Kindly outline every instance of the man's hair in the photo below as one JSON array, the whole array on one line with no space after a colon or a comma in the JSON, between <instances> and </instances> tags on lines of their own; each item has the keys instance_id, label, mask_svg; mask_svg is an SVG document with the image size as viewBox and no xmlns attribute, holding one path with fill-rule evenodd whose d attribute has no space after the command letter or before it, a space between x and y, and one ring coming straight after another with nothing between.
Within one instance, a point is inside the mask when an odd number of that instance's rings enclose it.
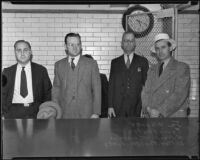
<instances>
[{"instance_id":1,"label":"man's hair","mask_svg":"<svg viewBox=\"0 0 200 160\"><path fill-rule=\"evenodd\" d=\"M125 31L122 36L122 38L127 34L132 34L135 38L135 33L132 31Z\"/></svg>"},{"instance_id":2,"label":"man's hair","mask_svg":"<svg viewBox=\"0 0 200 160\"><path fill-rule=\"evenodd\" d=\"M15 50L18 43L26 43L28 46L30 50L31 48L31 46L29 42L24 40L17 40L14 45Z\"/></svg>"},{"instance_id":3,"label":"man's hair","mask_svg":"<svg viewBox=\"0 0 200 160\"><path fill-rule=\"evenodd\" d=\"M66 34L64 41L66 45L67 43L67 38L70 37L78 37L81 42L81 36L77 33L71 33L73 32Z\"/></svg>"},{"instance_id":4,"label":"man's hair","mask_svg":"<svg viewBox=\"0 0 200 160\"><path fill-rule=\"evenodd\" d=\"M88 58L93 59L93 57L89 54L84 54L86 55L82 55Z\"/></svg>"}]
</instances>

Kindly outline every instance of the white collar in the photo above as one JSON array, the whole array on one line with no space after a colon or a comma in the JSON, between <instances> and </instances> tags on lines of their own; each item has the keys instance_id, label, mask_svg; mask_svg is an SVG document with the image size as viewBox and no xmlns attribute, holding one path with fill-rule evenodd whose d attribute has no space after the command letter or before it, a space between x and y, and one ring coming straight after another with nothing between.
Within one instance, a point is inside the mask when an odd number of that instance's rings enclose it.
<instances>
[{"instance_id":1,"label":"white collar","mask_svg":"<svg viewBox=\"0 0 200 160\"><path fill-rule=\"evenodd\" d=\"M71 59L74 58L74 61L73 61L76 67L76 65L77 65L80 58L80 54L78 55L74 57L73 57L69 55L68 56L68 61L70 65L71 63Z\"/></svg>"},{"instance_id":2,"label":"white collar","mask_svg":"<svg viewBox=\"0 0 200 160\"><path fill-rule=\"evenodd\" d=\"M25 68L26 69L31 69L31 65L30 61L24 66ZM17 67L21 69L23 66L19 63L18 62Z\"/></svg>"}]
</instances>

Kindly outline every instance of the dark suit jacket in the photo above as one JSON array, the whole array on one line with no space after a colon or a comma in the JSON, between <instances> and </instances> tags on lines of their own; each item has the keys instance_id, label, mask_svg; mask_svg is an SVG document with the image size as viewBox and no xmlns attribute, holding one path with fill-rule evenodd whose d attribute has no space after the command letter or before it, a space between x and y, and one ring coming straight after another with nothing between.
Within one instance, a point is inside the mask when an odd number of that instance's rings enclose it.
<instances>
[{"instance_id":1,"label":"dark suit jacket","mask_svg":"<svg viewBox=\"0 0 200 160\"><path fill-rule=\"evenodd\" d=\"M101 93L102 91L101 98L102 98L101 105L101 116L99 117L103 118L107 117L108 109L108 82L107 78L105 74L100 74L101 82Z\"/></svg>"},{"instance_id":2,"label":"dark suit jacket","mask_svg":"<svg viewBox=\"0 0 200 160\"><path fill-rule=\"evenodd\" d=\"M28 113L30 115L24 116L22 115L24 111L23 112L23 107L19 107L22 109L17 108L14 106L12 106L13 93L14 93L15 78L17 66L17 64L11 66L3 70L3 75L5 75L7 79L7 84L3 87L2 92L2 113L5 117L6 118L16 118L16 114L18 119L19 118L28 118L32 117L36 118L37 113L39 109L39 105L44 102L50 100L51 100L51 91L52 85L47 72L46 68L41 65L31 62L32 78L33 93L34 105L30 107Z\"/></svg>"},{"instance_id":3,"label":"dark suit jacket","mask_svg":"<svg viewBox=\"0 0 200 160\"><path fill-rule=\"evenodd\" d=\"M130 75L131 73L130 80L130 93L131 91L130 101L132 116L140 117L141 107L141 92L142 88L145 83L147 75L148 68L149 68L147 59L136 54L135 53L131 63L130 70ZM126 67L124 59L124 55L123 55L111 61L111 69L109 83L109 107L113 107L117 117L122 109L122 105L126 87L125 77Z\"/></svg>"}]
</instances>

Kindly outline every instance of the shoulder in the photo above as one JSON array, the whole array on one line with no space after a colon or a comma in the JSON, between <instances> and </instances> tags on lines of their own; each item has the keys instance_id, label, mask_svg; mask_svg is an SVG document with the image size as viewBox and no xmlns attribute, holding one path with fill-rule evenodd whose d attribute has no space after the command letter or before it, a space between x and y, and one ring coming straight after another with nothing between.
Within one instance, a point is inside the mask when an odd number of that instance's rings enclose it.
<instances>
[{"instance_id":1,"label":"shoulder","mask_svg":"<svg viewBox=\"0 0 200 160\"><path fill-rule=\"evenodd\" d=\"M96 65L97 63L97 61L93 59L85 57L86 56L82 56L80 57L82 62L84 62L84 64L92 65Z\"/></svg>"},{"instance_id":2,"label":"shoulder","mask_svg":"<svg viewBox=\"0 0 200 160\"><path fill-rule=\"evenodd\" d=\"M135 58L139 59L137 60L143 63L148 63L147 57L146 59L144 56L143 56L136 54L134 54Z\"/></svg>"},{"instance_id":3,"label":"shoulder","mask_svg":"<svg viewBox=\"0 0 200 160\"><path fill-rule=\"evenodd\" d=\"M189 69L189 65L184 62L178 61L176 60L178 70L179 69Z\"/></svg>"},{"instance_id":4,"label":"shoulder","mask_svg":"<svg viewBox=\"0 0 200 160\"><path fill-rule=\"evenodd\" d=\"M46 71L47 70L46 67L45 67L42 65L37 63L31 62L31 66L35 68L36 69L43 71Z\"/></svg>"},{"instance_id":5,"label":"shoulder","mask_svg":"<svg viewBox=\"0 0 200 160\"><path fill-rule=\"evenodd\" d=\"M112 59L111 63L113 64L114 63L119 63L121 60L122 59L124 58L124 55L120 55L122 56L117 57L113 59Z\"/></svg>"},{"instance_id":6,"label":"shoulder","mask_svg":"<svg viewBox=\"0 0 200 160\"><path fill-rule=\"evenodd\" d=\"M55 61L55 66L61 65L65 63L66 63L67 58L68 57L64 58L60 60L59 59L56 63Z\"/></svg>"},{"instance_id":7,"label":"shoulder","mask_svg":"<svg viewBox=\"0 0 200 160\"><path fill-rule=\"evenodd\" d=\"M17 64L14 64L14 65L7 67L3 69L3 73L5 74L14 70L15 68L16 70Z\"/></svg>"}]
</instances>

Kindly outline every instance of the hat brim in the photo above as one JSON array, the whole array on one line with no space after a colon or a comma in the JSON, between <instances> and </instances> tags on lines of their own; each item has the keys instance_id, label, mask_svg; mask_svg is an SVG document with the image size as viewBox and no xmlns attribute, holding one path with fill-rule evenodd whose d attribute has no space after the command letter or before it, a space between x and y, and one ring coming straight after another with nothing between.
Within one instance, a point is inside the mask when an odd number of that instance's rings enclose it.
<instances>
[{"instance_id":1,"label":"hat brim","mask_svg":"<svg viewBox=\"0 0 200 160\"><path fill-rule=\"evenodd\" d=\"M176 48L176 42L172 39L162 39L169 42L170 43L171 43L172 50L171 51L175 50ZM156 53L155 48L155 44L150 48L151 52ZM155 43L156 43L156 42L155 41Z\"/></svg>"},{"instance_id":2,"label":"hat brim","mask_svg":"<svg viewBox=\"0 0 200 160\"><path fill-rule=\"evenodd\" d=\"M48 108L49 107L53 108L57 111L56 118L56 119L60 119L62 116L62 110L60 106L56 103L52 101L48 101L43 103L42 103L39 108L40 110L39 109L38 116L43 110L44 112L44 108Z\"/></svg>"}]
</instances>

